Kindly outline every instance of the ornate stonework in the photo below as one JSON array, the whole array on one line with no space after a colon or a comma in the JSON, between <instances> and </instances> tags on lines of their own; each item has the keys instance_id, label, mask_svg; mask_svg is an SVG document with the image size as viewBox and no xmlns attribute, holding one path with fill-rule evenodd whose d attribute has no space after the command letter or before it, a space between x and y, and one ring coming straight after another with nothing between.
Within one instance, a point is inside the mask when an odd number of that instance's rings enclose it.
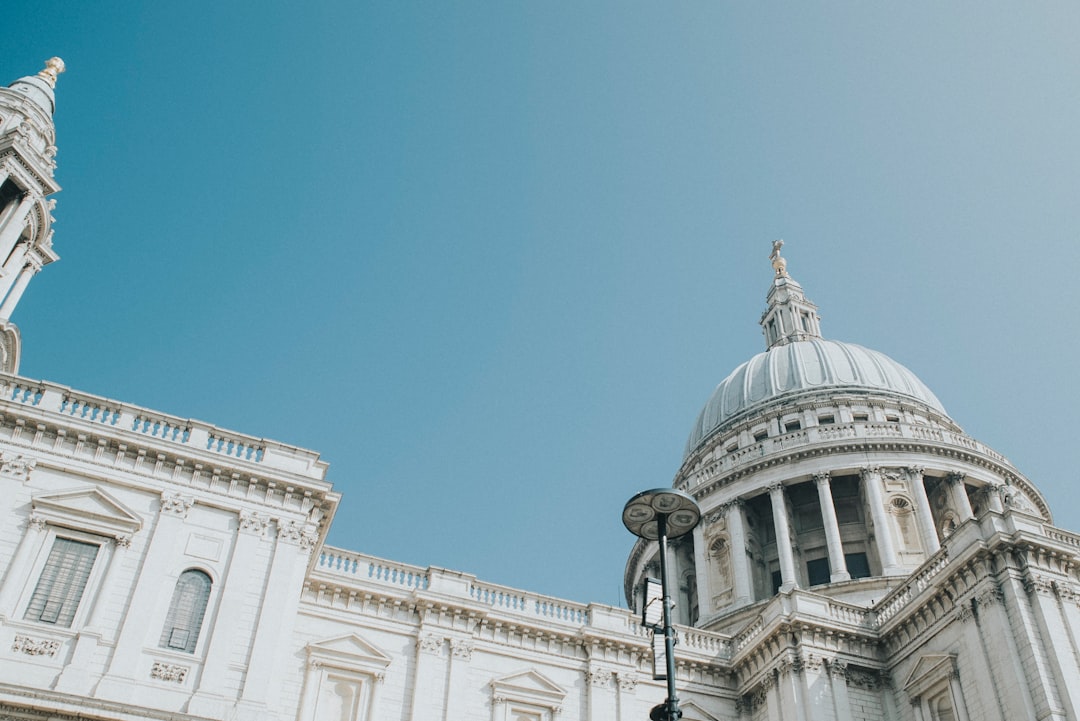
<instances>
[{"instance_id":1,"label":"ornate stonework","mask_svg":"<svg viewBox=\"0 0 1080 721\"><path fill-rule=\"evenodd\" d=\"M57 653L61 645L60 640L34 638L29 636L16 634L11 650L14 652L26 654L32 656L39 656L54 657Z\"/></svg>"},{"instance_id":2,"label":"ornate stonework","mask_svg":"<svg viewBox=\"0 0 1080 721\"><path fill-rule=\"evenodd\" d=\"M181 665L155 661L150 672L150 677L159 680L179 684L183 684L191 668Z\"/></svg>"},{"instance_id":3,"label":"ornate stonework","mask_svg":"<svg viewBox=\"0 0 1080 721\"><path fill-rule=\"evenodd\" d=\"M162 493L160 509L161 513L186 518L194 503L193 497L182 495L178 493L166 491Z\"/></svg>"},{"instance_id":4,"label":"ornate stonework","mask_svg":"<svg viewBox=\"0 0 1080 721\"><path fill-rule=\"evenodd\" d=\"M27 458L21 455L5 453L0 458L0 476L7 477L22 482L27 482L37 463L37 459Z\"/></svg>"}]
</instances>

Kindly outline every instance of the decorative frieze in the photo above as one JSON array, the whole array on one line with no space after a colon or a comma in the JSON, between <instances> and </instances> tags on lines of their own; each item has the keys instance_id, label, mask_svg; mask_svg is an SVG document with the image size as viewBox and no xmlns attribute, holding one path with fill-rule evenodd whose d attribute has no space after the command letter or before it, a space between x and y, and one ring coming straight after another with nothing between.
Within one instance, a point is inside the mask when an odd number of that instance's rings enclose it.
<instances>
[{"instance_id":1,"label":"decorative frieze","mask_svg":"<svg viewBox=\"0 0 1080 721\"><path fill-rule=\"evenodd\" d=\"M21 653L32 656L39 656L54 657L57 653L61 644L60 640L35 638L24 635L16 635L11 650L14 652Z\"/></svg>"},{"instance_id":2,"label":"decorative frieze","mask_svg":"<svg viewBox=\"0 0 1080 721\"><path fill-rule=\"evenodd\" d=\"M179 684L183 684L186 678L190 668L186 666L156 661L153 665L150 672L150 677L159 680Z\"/></svg>"}]
</instances>

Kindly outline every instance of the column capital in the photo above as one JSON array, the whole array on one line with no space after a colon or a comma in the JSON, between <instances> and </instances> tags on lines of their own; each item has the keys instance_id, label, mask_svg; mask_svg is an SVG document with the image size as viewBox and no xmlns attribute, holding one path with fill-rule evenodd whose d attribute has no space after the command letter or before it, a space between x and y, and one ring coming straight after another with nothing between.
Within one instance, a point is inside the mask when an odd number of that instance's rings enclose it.
<instances>
[{"instance_id":1,"label":"column capital","mask_svg":"<svg viewBox=\"0 0 1080 721\"><path fill-rule=\"evenodd\" d=\"M906 466L906 470L909 476L908 478L921 480L924 474L925 469L923 466L915 465L910 466Z\"/></svg>"},{"instance_id":2,"label":"column capital","mask_svg":"<svg viewBox=\"0 0 1080 721\"><path fill-rule=\"evenodd\" d=\"M864 480L870 477L875 477L880 478L881 470L879 466L864 466L860 468L860 475Z\"/></svg>"},{"instance_id":3,"label":"column capital","mask_svg":"<svg viewBox=\"0 0 1080 721\"><path fill-rule=\"evenodd\" d=\"M813 481L818 485L828 485L831 479L831 475L829 471L824 471L813 474Z\"/></svg>"},{"instance_id":4,"label":"column capital","mask_svg":"<svg viewBox=\"0 0 1080 721\"><path fill-rule=\"evenodd\" d=\"M182 518L186 518L190 510L194 504L194 498L190 496L185 496L174 492L166 491L161 494L160 509L160 513L164 515L173 515Z\"/></svg>"},{"instance_id":5,"label":"column capital","mask_svg":"<svg viewBox=\"0 0 1080 721\"><path fill-rule=\"evenodd\" d=\"M945 477L946 482L950 485L956 485L964 482L966 478L966 474L961 472L949 472Z\"/></svg>"},{"instance_id":6,"label":"column capital","mask_svg":"<svg viewBox=\"0 0 1080 721\"><path fill-rule=\"evenodd\" d=\"M766 487L766 489L770 495L775 495L779 494L783 492L784 487L783 483L779 482L775 482Z\"/></svg>"}]
</instances>

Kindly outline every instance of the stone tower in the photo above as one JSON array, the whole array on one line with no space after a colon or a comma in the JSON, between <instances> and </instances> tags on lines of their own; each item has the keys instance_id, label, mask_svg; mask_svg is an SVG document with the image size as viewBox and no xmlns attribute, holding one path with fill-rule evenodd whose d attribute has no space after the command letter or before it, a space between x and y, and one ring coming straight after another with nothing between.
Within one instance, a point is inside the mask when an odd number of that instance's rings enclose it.
<instances>
[{"instance_id":1,"label":"stone tower","mask_svg":"<svg viewBox=\"0 0 1080 721\"><path fill-rule=\"evenodd\" d=\"M46 198L61 189L54 178L56 148L53 115L55 107L54 87L58 74L64 71L64 61L54 57L46 62L46 67L36 75L20 78L6 88L0 88L0 262L0 371L14 374L18 370L20 355L20 338L18 329L9 319L33 276L45 265L59 258L52 248L51 210L56 201Z\"/></svg>"}]
</instances>

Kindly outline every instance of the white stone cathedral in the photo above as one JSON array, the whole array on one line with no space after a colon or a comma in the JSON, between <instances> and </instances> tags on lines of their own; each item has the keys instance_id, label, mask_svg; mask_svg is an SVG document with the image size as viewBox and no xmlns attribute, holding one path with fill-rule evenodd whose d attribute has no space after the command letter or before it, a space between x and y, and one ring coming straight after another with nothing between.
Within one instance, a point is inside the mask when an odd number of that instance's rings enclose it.
<instances>
[{"instance_id":1,"label":"white stone cathedral","mask_svg":"<svg viewBox=\"0 0 1080 721\"><path fill-rule=\"evenodd\" d=\"M18 375L20 336L10 317L33 274L58 257L52 249L54 86L64 63L53 58L43 71L0 89L0 680L0 720L541 721L642 721L666 693L653 677L650 639L634 611L552 598L481 581L468 573L403 565L323 543L338 502L318 454ZM679 619L676 684L687 721L1080 721L1080 536L1054 527L1040 491L1001 455L968 437L916 375L879 352L822 338L817 309L789 274L777 241L763 327L767 348L723 379L695 422L673 486L695 497L704 522L671 547ZM639 587L658 565L656 544L642 541L633 550L623 575L628 603L639 606Z\"/></svg>"}]
</instances>

